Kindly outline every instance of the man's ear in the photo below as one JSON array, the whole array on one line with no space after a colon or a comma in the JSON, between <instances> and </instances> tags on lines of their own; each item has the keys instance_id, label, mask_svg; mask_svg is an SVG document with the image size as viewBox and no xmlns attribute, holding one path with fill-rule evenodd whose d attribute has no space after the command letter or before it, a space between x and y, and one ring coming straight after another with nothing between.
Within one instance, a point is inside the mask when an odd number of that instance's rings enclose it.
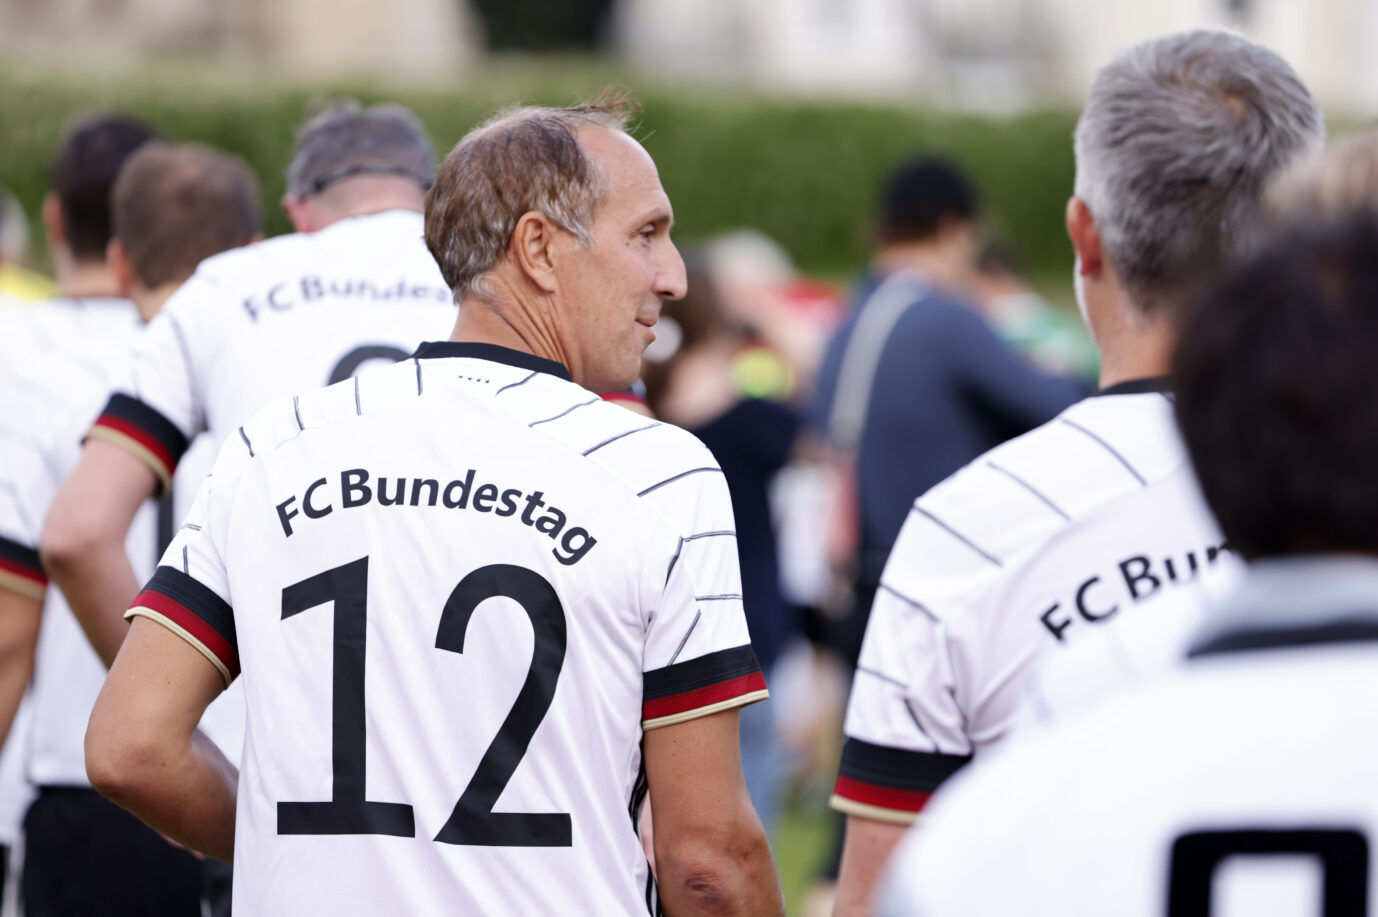
<instances>
[{"instance_id":1,"label":"man's ear","mask_svg":"<svg viewBox=\"0 0 1378 917\"><path fill-rule=\"evenodd\" d=\"M521 272L538 288L546 293L555 293L558 289L555 268L556 254L551 250L558 240L559 230L546 216L536 211L529 211L520 217L513 232L509 250Z\"/></svg>"},{"instance_id":2,"label":"man's ear","mask_svg":"<svg viewBox=\"0 0 1378 917\"><path fill-rule=\"evenodd\" d=\"M114 275L119 297L129 297L137 282L137 278L133 266L121 241L117 238L112 238L107 247L106 260Z\"/></svg>"},{"instance_id":3,"label":"man's ear","mask_svg":"<svg viewBox=\"0 0 1378 917\"><path fill-rule=\"evenodd\" d=\"M1068 202L1065 215L1067 231L1078 259L1080 274L1088 277L1098 275L1103 267L1103 254L1100 236L1094 217L1086 203L1080 197L1074 196Z\"/></svg>"},{"instance_id":4,"label":"man's ear","mask_svg":"<svg viewBox=\"0 0 1378 917\"><path fill-rule=\"evenodd\" d=\"M316 228L313 210L305 199L288 194L284 194L280 202L287 216L295 231L303 233L313 232Z\"/></svg>"},{"instance_id":5,"label":"man's ear","mask_svg":"<svg viewBox=\"0 0 1378 917\"><path fill-rule=\"evenodd\" d=\"M41 215L45 230L51 247L59 245L66 246L66 231L60 203L55 193L50 192L44 197L41 209Z\"/></svg>"}]
</instances>

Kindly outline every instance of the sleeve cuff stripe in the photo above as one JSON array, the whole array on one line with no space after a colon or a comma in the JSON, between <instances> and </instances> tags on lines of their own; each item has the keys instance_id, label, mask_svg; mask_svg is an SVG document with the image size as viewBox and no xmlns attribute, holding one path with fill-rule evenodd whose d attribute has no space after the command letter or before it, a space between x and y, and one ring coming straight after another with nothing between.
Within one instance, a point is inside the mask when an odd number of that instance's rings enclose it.
<instances>
[{"instance_id":1,"label":"sleeve cuff stripe","mask_svg":"<svg viewBox=\"0 0 1378 917\"><path fill-rule=\"evenodd\" d=\"M181 637L210 661L219 672L228 687L238 673L238 668L232 670L210 649L192 633L165 615L147 607L135 606L124 614L126 621L136 617L143 617L156 622Z\"/></svg>"},{"instance_id":2,"label":"sleeve cuff stripe","mask_svg":"<svg viewBox=\"0 0 1378 917\"><path fill-rule=\"evenodd\" d=\"M31 548L0 536L0 570L29 581L41 587L45 587L48 581L37 551Z\"/></svg>"},{"instance_id":3,"label":"sleeve cuff stripe","mask_svg":"<svg viewBox=\"0 0 1378 917\"><path fill-rule=\"evenodd\" d=\"M658 728L688 721L726 710L749 705L769 698L769 690L762 689L733 697L717 702L672 714L653 718L644 718L642 724L643 732Z\"/></svg>"},{"instance_id":4,"label":"sleeve cuff stripe","mask_svg":"<svg viewBox=\"0 0 1378 917\"><path fill-rule=\"evenodd\" d=\"M970 761L972 756L912 750L872 744L849 736L844 746L839 771L842 776L868 785L889 787L897 791L919 793L930 793Z\"/></svg>"},{"instance_id":5,"label":"sleeve cuff stripe","mask_svg":"<svg viewBox=\"0 0 1378 917\"><path fill-rule=\"evenodd\" d=\"M172 470L152 452L132 437L106 426L96 425L88 432L86 440L95 439L106 441L128 452L151 469L160 482L163 494L171 489Z\"/></svg>"},{"instance_id":6,"label":"sleeve cuff stripe","mask_svg":"<svg viewBox=\"0 0 1378 917\"><path fill-rule=\"evenodd\" d=\"M36 581L23 574L11 572L3 561L0 561L0 589L5 589L27 597L41 600L44 596L46 591L46 580Z\"/></svg>"},{"instance_id":7,"label":"sleeve cuff stripe","mask_svg":"<svg viewBox=\"0 0 1378 917\"><path fill-rule=\"evenodd\" d=\"M236 648L210 624L178 601L151 589L146 589L135 599L131 613L142 612L160 622L173 624L216 658L224 667L231 679L239 674L239 662Z\"/></svg>"},{"instance_id":8,"label":"sleeve cuff stripe","mask_svg":"<svg viewBox=\"0 0 1378 917\"><path fill-rule=\"evenodd\" d=\"M924 808L932 794L928 792L898 789L855 779L841 774L835 785L834 798L893 812L916 814Z\"/></svg>"},{"instance_id":9,"label":"sleeve cuff stripe","mask_svg":"<svg viewBox=\"0 0 1378 917\"><path fill-rule=\"evenodd\" d=\"M137 429L154 442L171 458L171 463L174 467L188 448L188 440L181 430L159 411L144 402L125 394L116 393L110 398L102 412L102 417L120 421Z\"/></svg>"},{"instance_id":10,"label":"sleeve cuff stripe","mask_svg":"<svg viewBox=\"0 0 1378 917\"><path fill-rule=\"evenodd\" d=\"M830 807L845 814L857 816L888 823L906 825L912 824L919 818L919 813L905 810L898 810L866 804L834 794L830 800Z\"/></svg>"},{"instance_id":11,"label":"sleeve cuff stripe","mask_svg":"<svg viewBox=\"0 0 1378 917\"><path fill-rule=\"evenodd\" d=\"M644 700L643 705L643 720L649 722L661 719L758 692L766 692L766 686L763 674L758 670L714 684L701 687L666 697Z\"/></svg>"},{"instance_id":12,"label":"sleeve cuff stripe","mask_svg":"<svg viewBox=\"0 0 1378 917\"><path fill-rule=\"evenodd\" d=\"M645 672L643 676L643 697L647 702L677 696L693 690L712 686L732 679L760 672L760 667L750 643L714 652L684 662Z\"/></svg>"},{"instance_id":13,"label":"sleeve cuff stripe","mask_svg":"<svg viewBox=\"0 0 1378 917\"><path fill-rule=\"evenodd\" d=\"M168 448L145 430L127 420L107 414L102 414L95 423L95 429L106 429L131 441L152 456L169 474L176 468L176 459Z\"/></svg>"}]
</instances>

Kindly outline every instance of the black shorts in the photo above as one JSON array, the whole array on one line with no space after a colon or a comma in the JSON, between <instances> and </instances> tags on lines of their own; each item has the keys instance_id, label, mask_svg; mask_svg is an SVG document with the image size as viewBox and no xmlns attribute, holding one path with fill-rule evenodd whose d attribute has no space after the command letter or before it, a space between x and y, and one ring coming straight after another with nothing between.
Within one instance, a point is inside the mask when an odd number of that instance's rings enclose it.
<instances>
[{"instance_id":1,"label":"black shorts","mask_svg":"<svg viewBox=\"0 0 1378 917\"><path fill-rule=\"evenodd\" d=\"M25 843L21 882L22 908L27 917L200 917L203 876L201 861L186 851L175 847L134 817L90 788L42 787L24 821Z\"/></svg>"}]
</instances>

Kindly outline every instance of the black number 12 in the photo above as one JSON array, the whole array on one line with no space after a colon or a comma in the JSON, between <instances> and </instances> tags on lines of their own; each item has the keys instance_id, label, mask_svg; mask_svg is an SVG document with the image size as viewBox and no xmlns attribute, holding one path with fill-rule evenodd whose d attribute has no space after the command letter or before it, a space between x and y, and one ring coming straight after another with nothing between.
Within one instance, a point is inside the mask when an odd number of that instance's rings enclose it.
<instances>
[{"instance_id":1,"label":"black number 12","mask_svg":"<svg viewBox=\"0 0 1378 917\"><path fill-rule=\"evenodd\" d=\"M435 642L435 648L463 654L467 628L478 605L492 597L507 597L517 602L530 618L534 635L533 655L527 677L509 714L483 756L473 776L435 840L456 845L547 847L572 846L572 827L569 813L500 813L491 810L511 778L549 708L563 664L567 645L566 616L555 590L547 580L530 569L494 563L471 572L452 591L443 608ZM365 800L365 753L366 721L364 691L367 607L368 561L367 556L286 587L282 594L282 619L330 602L334 604L332 704L332 794L330 802L278 802L278 833L286 835L373 834L410 837L415 835L413 810L409 804L376 802Z\"/></svg>"}]
</instances>

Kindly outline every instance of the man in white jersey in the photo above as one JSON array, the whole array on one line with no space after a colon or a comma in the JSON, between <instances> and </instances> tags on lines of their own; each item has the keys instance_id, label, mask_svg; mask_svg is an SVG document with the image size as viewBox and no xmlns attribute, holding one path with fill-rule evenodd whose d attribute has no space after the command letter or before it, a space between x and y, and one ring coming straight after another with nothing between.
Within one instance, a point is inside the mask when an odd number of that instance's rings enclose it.
<instances>
[{"instance_id":1,"label":"man in white jersey","mask_svg":"<svg viewBox=\"0 0 1378 917\"><path fill-rule=\"evenodd\" d=\"M1196 580L1220 565L1225 542L1200 497L1175 430L1166 376L1181 304L1204 276L1254 242L1263 187L1272 174L1320 145L1323 130L1319 109L1286 63L1268 50L1224 32L1190 32L1144 42L1102 69L1091 90L1076 132L1077 189L1067 208L1067 225L1077 256L1078 296L1102 354L1102 390L1045 425L988 453L916 501L892 552L874 606L848 709L844 752L832 805L850 816L839 884L839 913L865 914L876 876L901 834L936 788L969 760L1001 741L1020 716L1034 663L1164 589Z\"/></svg>"},{"instance_id":2,"label":"man in white jersey","mask_svg":"<svg viewBox=\"0 0 1378 917\"><path fill-rule=\"evenodd\" d=\"M256 181L241 162L205 150L148 143L128 157L113 190L109 260L113 284L131 298L103 306L100 320L74 326L80 333L62 349L35 356L15 369L5 382L14 395L0 405L0 554L9 562L0 572L0 611L11 624L22 622L38 634L6 657L4 690L0 697L0 737L5 735L24 688L10 674L32 675L32 731L25 754L27 774L39 790L25 823L24 894L26 914L200 914L201 865L94 792L86 778L83 749L85 726L106 672L57 589L47 589L35 559L42 521L60 483L80 458L80 439L126 367L138 332L203 257L251 241L260 228ZM172 515L150 499L138 509L125 547L141 571L151 571L172 535L158 523Z\"/></svg>"},{"instance_id":3,"label":"man in white jersey","mask_svg":"<svg viewBox=\"0 0 1378 917\"><path fill-rule=\"evenodd\" d=\"M1207 501L1234 549L1249 562L1240 590L1208 611L1183 665L1116 696L1082 718L1022 738L940 793L928 822L900 847L883 914L933 917L1012 913L1043 915L1368 915L1375 897L1373 846L1378 834L1378 792L1372 776L1378 683L1378 476L1371 457L1378 434L1378 374L1371 356L1378 343L1378 222L1371 213L1293 230L1220 285L1186 321L1176 362L1177 418Z\"/></svg>"},{"instance_id":4,"label":"man in white jersey","mask_svg":"<svg viewBox=\"0 0 1378 917\"><path fill-rule=\"evenodd\" d=\"M738 753L738 707L767 696L745 625L730 503L722 473L706 448L688 434L603 401L596 394L634 381L662 300L684 295L684 267L669 237L672 213L650 156L625 133L626 103L602 102L565 109L516 108L470 133L446 159L427 203L427 240L462 306L450 342L423 345L409 362L272 404L226 444L189 520L130 613L133 625L91 719L87 766L100 789L182 843L222 857L235 853L235 904L256 915L549 914L704 914L781 915L784 908L765 836L744 788ZM242 672L249 712L241 776L193 730L202 708ZM655 812L656 875L652 877L636 826L648 793Z\"/></svg>"},{"instance_id":5,"label":"man in white jersey","mask_svg":"<svg viewBox=\"0 0 1378 917\"><path fill-rule=\"evenodd\" d=\"M365 110L341 104L305 125L288 169L284 205L298 232L207 260L150 326L134 359L128 386L113 395L87 440L81 462L55 500L41 547L45 567L67 596L104 661L112 661L127 628L120 616L139 586L121 547L135 508L149 496L166 488L188 443L201 432L222 443L257 409L276 396L346 378L371 361L399 359L453 323L453 302L423 243L422 205L434 171L434 152L421 124L406 110L385 105Z\"/></svg>"}]
</instances>

